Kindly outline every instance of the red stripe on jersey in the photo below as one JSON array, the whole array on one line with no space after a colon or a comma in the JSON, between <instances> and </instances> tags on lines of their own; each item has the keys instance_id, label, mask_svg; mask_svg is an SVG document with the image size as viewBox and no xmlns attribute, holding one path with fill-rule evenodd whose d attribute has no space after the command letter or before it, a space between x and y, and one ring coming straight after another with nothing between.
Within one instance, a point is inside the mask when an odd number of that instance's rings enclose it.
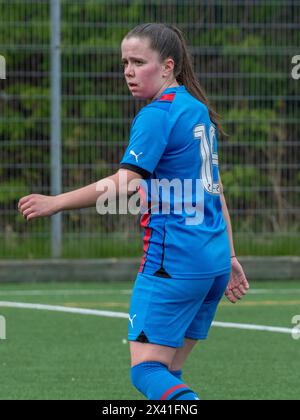
<instances>
[{"instance_id":1,"label":"red stripe on jersey","mask_svg":"<svg viewBox=\"0 0 300 420\"><path fill-rule=\"evenodd\" d=\"M184 384L180 384L172 387L164 393L160 399L161 400L166 400L169 395L178 389L183 388L187 388L188 390L188 386Z\"/></svg>"},{"instance_id":2,"label":"red stripe on jersey","mask_svg":"<svg viewBox=\"0 0 300 420\"><path fill-rule=\"evenodd\" d=\"M175 93L171 93L173 94L166 94L162 96L159 100L160 101L168 101L173 102L173 101L175 97Z\"/></svg>"},{"instance_id":3,"label":"red stripe on jersey","mask_svg":"<svg viewBox=\"0 0 300 420\"><path fill-rule=\"evenodd\" d=\"M147 228L149 223L151 213L150 215L150 213L146 213L142 215L141 219L141 223L140 223L142 228Z\"/></svg>"},{"instance_id":4,"label":"red stripe on jersey","mask_svg":"<svg viewBox=\"0 0 300 420\"><path fill-rule=\"evenodd\" d=\"M150 213L146 213L142 216L141 221L141 226L145 228L145 233L143 241L144 241L144 247L143 249L144 253L139 270L139 272L141 272L144 266L146 261L146 257L149 246L149 242L151 234L151 228L148 227L148 226L150 219L151 214Z\"/></svg>"}]
</instances>

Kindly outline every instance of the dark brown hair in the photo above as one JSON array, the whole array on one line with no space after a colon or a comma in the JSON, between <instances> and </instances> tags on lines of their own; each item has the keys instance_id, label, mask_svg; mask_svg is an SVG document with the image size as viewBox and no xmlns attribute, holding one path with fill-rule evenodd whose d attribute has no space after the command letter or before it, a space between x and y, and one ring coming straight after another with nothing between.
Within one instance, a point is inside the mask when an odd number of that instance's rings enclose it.
<instances>
[{"instance_id":1,"label":"dark brown hair","mask_svg":"<svg viewBox=\"0 0 300 420\"><path fill-rule=\"evenodd\" d=\"M184 85L191 94L207 106L211 120L215 123L222 134L225 134L220 125L219 122L220 117L211 106L204 90L196 76L193 66L192 58L188 50L187 43L183 34L180 29L172 25L157 23L140 24L130 31L125 37L126 40L133 37L142 38L146 38L150 40L150 48L158 52L162 61L170 57L174 60L174 75L177 81L180 85Z\"/></svg>"}]
</instances>

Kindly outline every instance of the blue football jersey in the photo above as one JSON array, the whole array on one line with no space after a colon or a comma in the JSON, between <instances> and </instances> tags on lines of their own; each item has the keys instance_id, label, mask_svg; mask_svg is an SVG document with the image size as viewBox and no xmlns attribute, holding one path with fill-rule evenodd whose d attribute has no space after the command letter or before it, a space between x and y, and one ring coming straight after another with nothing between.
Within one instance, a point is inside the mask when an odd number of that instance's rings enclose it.
<instances>
[{"instance_id":1,"label":"blue football jersey","mask_svg":"<svg viewBox=\"0 0 300 420\"><path fill-rule=\"evenodd\" d=\"M140 193L147 207L141 218L141 225L144 230L144 253L139 272L162 277L199 279L216 276L230 271L230 248L226 225L222 211L218 171L218 131L216 126L210 119L208 108L188 92L184 85L166 89L161 96L143 108L137 115L132 123L129 144L120 164L120 168L129 169L141 175L144 180L141 186ZM164 183L172 185L169 196L160 188Z\"/></svg>"}]
</instances>

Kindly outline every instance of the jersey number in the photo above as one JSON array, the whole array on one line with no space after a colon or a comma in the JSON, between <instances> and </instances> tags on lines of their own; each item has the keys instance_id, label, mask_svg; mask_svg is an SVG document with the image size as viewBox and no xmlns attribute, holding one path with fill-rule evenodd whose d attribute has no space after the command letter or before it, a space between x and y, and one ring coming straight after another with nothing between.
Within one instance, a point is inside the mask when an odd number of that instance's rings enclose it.
<instances>
[{"instance_id":1,"label":"jersey number","mask_svg":"<svg viewBox=\"0 0 300 420\"><path fill-rule=\"evenodd\" d=\"M213 168L215 165L218 169L218 154L214 150L214 143L215 129L211 124L209 131L209 139L208 139L206 130L205 125L199 123L194 129L194 137L196 140L200 140L200 153L202 161L200 177L202 179L204 190L211 194L220 194L220 186L218 182L214 182L213 172Z\"/></svg>"}]
</instances>

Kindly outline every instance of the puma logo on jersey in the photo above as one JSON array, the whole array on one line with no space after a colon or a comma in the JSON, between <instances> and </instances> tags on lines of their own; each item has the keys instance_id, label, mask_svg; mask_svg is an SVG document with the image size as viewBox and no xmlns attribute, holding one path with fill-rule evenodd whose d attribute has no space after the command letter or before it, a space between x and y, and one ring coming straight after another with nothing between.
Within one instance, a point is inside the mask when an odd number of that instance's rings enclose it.
<instances>
[{"instance_id":1,"label":"puma logo on jersey","mask_svg":"<svg viewBox=\"0 0 300 420\"><path fill-rule=\"evenodd\" d=\"M137 164L138 162L139 156L143 154L143 152L142 152L137 155L132 149L130 152L130 155L133 155L135 157Z\"/></svg>"},{"instance_id":2,"label":"puma logo on jersey","mask_svg":"<svg viewBox=\"0 0 300 420\"><path fill-rule=\"evenodd\" d=\"M136 313L135 315L134 314L132 318L131 319L129 314L129 320L131 324L132 329L133 327L133 323L135 317L136 317Z\"/></svg>"}]
</instances>

